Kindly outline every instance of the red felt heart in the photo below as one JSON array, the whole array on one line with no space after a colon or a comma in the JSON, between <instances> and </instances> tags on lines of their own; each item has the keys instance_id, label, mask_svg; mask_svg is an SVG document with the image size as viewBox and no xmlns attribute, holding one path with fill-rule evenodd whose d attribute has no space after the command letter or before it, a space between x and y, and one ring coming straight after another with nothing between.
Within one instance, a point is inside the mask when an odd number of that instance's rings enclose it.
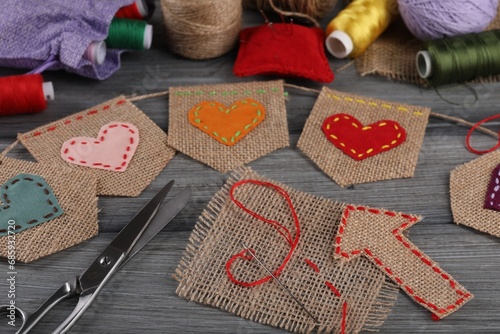
<instances>
[{"instance_id":1,"label":"red felt heart","mask_svg":"<svg viewBox=\"0 0 500 334\"><path fill-rule=\"evenodd\" d=\"M323 123L322 129L327 139L331 142L344 153L356 160L362 160L367 158L392 149L403 143L406 139L406 130L398 123L391 120L382 120L365 126L353 116L346 114L335 114L325 119Z\"/></svg>"}]
</instances>

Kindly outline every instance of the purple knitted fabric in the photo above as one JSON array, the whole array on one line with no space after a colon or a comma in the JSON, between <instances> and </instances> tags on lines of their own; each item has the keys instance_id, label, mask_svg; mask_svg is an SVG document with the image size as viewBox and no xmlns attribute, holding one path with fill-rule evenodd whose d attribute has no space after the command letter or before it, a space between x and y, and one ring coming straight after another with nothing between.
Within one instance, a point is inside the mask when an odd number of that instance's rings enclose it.
<instances>
[{"instance_id":1,"label":"purple knitted fabric","mask_svg":"<svg viewBox=\"0 0 500 334\"><path fill-rule=\"evenodd\" d=\"M130 4L135 0L80 0L76 1L60 0L3 0L4 7L0 12L0 66L31 69L38 67L51 58L55 58L55 63L48 69L63 69L87 77L103 80L112 75L120 66L120 55L123 50L108 50L105 61L102 65L95 65L82 57L91 42L105 40L112 19L119 8Z\"/></svg>"}]
</instances>

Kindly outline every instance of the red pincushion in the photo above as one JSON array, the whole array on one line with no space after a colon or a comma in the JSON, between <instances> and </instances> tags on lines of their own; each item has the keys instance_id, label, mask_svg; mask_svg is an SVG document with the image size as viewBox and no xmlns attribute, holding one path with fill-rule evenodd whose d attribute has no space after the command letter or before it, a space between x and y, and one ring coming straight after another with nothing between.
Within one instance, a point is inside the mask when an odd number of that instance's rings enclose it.
<instances>
[{"instance_id":1,"label":"red pincushion","mask_svg":"<svg viewBox=\"0 0 500 334\"><path fill-rule=\"evenodd\" d=\"M334 76L328 63L323 46L324 32L319 28L311 28L289 23L275 24L243 29L240 33L240 47L233 71L239 77L263 74L270 74L305 78L326 83L333 81Z\"/></svg>"}]
</instances>

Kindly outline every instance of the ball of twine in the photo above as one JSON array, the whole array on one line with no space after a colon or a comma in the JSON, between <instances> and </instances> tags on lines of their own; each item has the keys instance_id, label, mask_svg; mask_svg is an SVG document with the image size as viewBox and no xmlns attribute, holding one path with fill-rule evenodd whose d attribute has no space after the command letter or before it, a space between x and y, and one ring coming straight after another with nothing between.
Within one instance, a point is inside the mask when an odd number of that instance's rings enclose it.
<instances>
[{"instance_id":1,"label":"ball of twine","mask_svg":"<svg viewBox=\"0 0 500 334\"><path fill-rule=\"evenodd\" d=\"M406 25L413 35L420 39L425 40L456 36L468 33L479 32L483 31L496 16L499 0L441 0L437 1L421 0L398 0L399 9L402 17Z\"/></svg>"},{"instance_id":2,"label":"ball of twine","mask_svg":"<svg viewBox=\"0 0 500 334\"><path fill-rule=\"evenodd\" d=\"M272 0L272 1L276 7L284 11L292 12L297 13L301 13L314 18L318 19L322 19L333 7L336 4L337 0ZM270 0L243 0L243 6L246 8L255 8L263 10L272 10L273 6Z\"/></svg>"},{"instance_id":3,"label":"ball of twine","mask_svg":"<svg viewBox=\"0 0 500 334\"><path fill-rule=\"evenodd\" d=\"M241 0L161 0L161 4L163 13L167 36L167 43L173 52L190 59L205 59L217 57L227 52L235 45L242 23L242 5Z\"/></svg>"}]
</instances>

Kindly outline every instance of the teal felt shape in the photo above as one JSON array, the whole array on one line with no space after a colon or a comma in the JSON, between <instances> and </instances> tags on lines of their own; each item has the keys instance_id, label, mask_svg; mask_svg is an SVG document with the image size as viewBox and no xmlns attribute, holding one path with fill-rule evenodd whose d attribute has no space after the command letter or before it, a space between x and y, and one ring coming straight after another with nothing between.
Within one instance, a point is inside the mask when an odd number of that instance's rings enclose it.
<instances>
[{"instance_id":1,"label":"teal felt shape","mask_svg":"<svg viewBox=\"0 0 500 334\"><path fill-rule=\"evenodd\" d=\"M0 186L0 236L3 236L14 233L18 233L51 220L62 215L63 211L59 203L52 190L44 178L37 175L29 174L18 174Z\"/></svg>"}]
</instances>

